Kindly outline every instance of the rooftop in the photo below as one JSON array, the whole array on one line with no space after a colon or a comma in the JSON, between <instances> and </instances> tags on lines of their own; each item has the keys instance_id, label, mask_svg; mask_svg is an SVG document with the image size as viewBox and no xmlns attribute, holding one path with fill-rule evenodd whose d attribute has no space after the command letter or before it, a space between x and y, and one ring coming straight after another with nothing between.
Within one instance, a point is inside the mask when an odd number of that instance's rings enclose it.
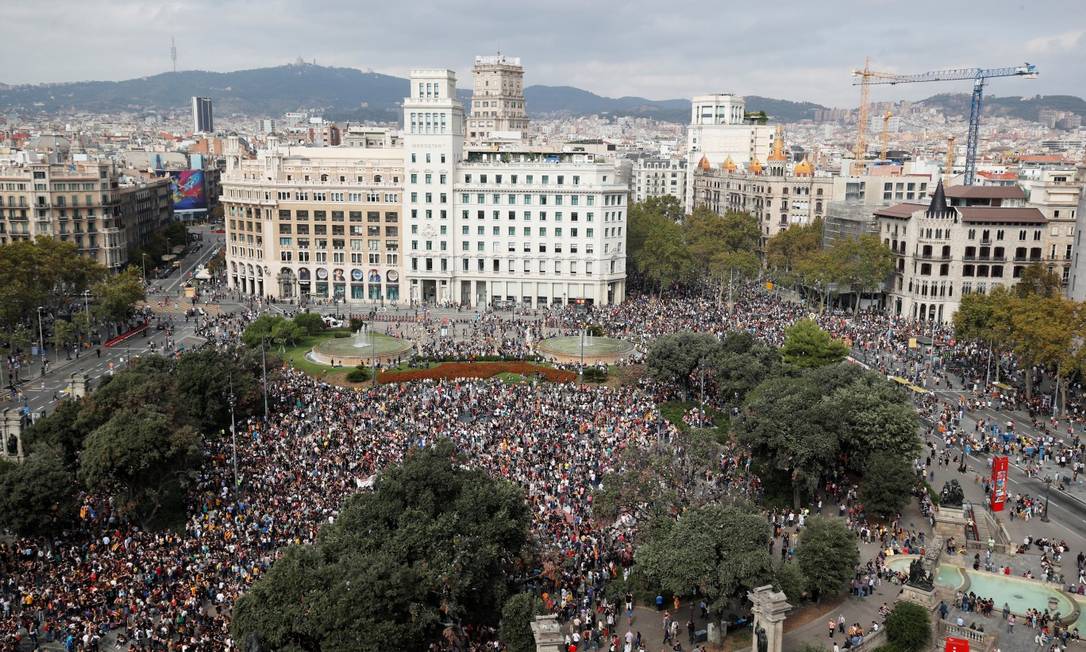
<instances>
[{"instance_id":1,"label":"rooftop","mask_svg":"<svg viewBox=\"0 0 1086 652\"><path fill-rule=\"evenodd\" d=\"M1006 223L1021 223L1045 225L1047 221L1043 214L1036 208L1020 207L1005 208L1001 207L957 207L958 211L962 217L963 222Z\"/></svg>"},{"instance_id":2,"label":"rooftop","mask_svg":"<svg viewBox=\"0 0 1086 652\"><path fill-rule=\"evenodd\" d=\"M945 187L945 193L948 198L959 199L1025 199L1025 193L1022 188L1016 185L1006 186L972 186L958 185Z\"/></svg>"},{"instance_id":3,"label":"rooftop","mask_svg":"<svg viewBox=\"0 0 1086 652\"><path fill-rule=\"evenodd\" d=\"M926 204L908 203L903 203L881 208L874 211L874 216L880 216L896 218L903 218L907 219L917 212L926 210L928 206Z\"/></svg>"}]
</instances>

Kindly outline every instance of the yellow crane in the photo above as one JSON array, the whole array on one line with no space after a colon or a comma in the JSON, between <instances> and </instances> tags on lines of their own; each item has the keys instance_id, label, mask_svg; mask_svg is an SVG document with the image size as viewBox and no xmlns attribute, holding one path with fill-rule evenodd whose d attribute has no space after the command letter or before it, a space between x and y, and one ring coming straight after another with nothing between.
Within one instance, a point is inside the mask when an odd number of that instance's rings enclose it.
<instances>
[{"instance_id":1,"label":"yellow crane","mask_svg":"<svg viewBox=\"0 0 1086 652\"><path fill-rule=\"evenodd\" d=\"M944 166L944 173L945 177L944 181L944 185L949 186L953 173L953 169L956 157L956 151L955 147L956 137L952 135L948 137L946 156Z\"/></svg>"},{"instance_id":2,"label":"yellow crane","mask_svg":"<svg viewBox=\"0 0 1086 652\"><path fill-rule=\"evenodd\" d=\"M886 111L883 117L883 125L881 135L881 146L880 157L883 161L887 159L888 149L888 138L889 134L888 127L892 114L890 111Z\"/></svg>"}]
</instances>

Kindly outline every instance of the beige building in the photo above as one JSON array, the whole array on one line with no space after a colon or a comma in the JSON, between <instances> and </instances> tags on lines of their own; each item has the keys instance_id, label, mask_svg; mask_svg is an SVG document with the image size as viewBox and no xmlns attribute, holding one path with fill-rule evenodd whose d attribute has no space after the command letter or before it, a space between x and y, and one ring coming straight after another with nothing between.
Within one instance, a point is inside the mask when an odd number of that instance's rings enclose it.
<instances>
[{"instance_id":1,"label":"beige building","mask_svg":"<svg viewBox=\"0 0 1086 652\"><path fill-rule=\"evenodd\" d=\"M222 199L226 224L228 285L251 295L306 302L320 300L395 302L402 300L401 283L403 152L397 147L281 147L274 136L269 138L268 147L252 159L243 159L235 143L227 145L227 169L222 178ZM370 133L368 142L389 142Z\"/></svg>"},{"instance_id":2,"label":"beige building","mask_svg":"<svg viewBox=\"0 0 1086 652\"><path fill-rule=\"evenodd\" d=\"M677 157L641 157L633 164L631 176L634 200L637 204L650 198L671 195L683 203L686 186L686 159Z\"/></svg>"},{"instance_id":3,"label":"beige building","mask_svg":"<svg viewBox=\"0 0 1086 652\"><path fill-rule=\"evenodd\" d=\"M473 69L473 90L470 114L467 118L467 141L479 142L515 132L524 133L528 127L523 82L524 70L518 57L507 57L499 54L495 56L476 56Z\"/></svg>"},{"instance_id":4,"label":"beige building","mask_svg":"<svg viewBox=\"0 0 1086 652\"><path fill-rule=\"evenodd\" d=\"M684 195L684 207L687 212L692 211L695 204L694 171L703 159L707 161L710 167L720 167L730 160L740 168L761 163L769 156L774 140L774 128L764 124L762 120L750 119L746 113L745 98L727 93L694 96L691 105L691 120L687 130L687 185Z\"/></svg>"},{"instance_id":5,"label":"beige building","mask_svg":"<svg viewBox=\"0 0 1086 652\"><path fill-rule=\"evenodd\" d=\"M779 131L765 167L756 158L742 168L729 157L718 167L713 167L707 157L703 157L693 171L694 207L703 206L719 214L730 212L745 212L754 216L759 223L763 243L792 224L807 224L825 216L829 202L833 201L833 178L816 176L814 166L806 160L793 164L787 161Z\"/></svg>"},{"instance_id":6,"label":"beige building","mask_svg":"<svg viewBox=\"0 0 1086 652\"><path fill-rule=\"evenodd\" d=\"M1074 170L1043 170L1036 178L1022 181L1027 197L1028 205L1037 208L1045 217L1047 221L1046 245L1044 256L1048 270L1059 275L1065 285L1069 284L1075 238L1077 212L1082 192L1084 180L1078 177Z\"/></svg>"},{"instance_id":7,"label":"beige building","mask_svg":"<svg viewBox=\"0 0 1086 652\"><path fill-rule=\"evenodd\" d=\"M934 319L948 323L958 308L962 296L971 293L985 293L997 286L1014 286L1027 264L1043 263L1047 220L1037 208L1023 206L1023 191L1016 187L953 186L944 192L940 183L928 204L903 203L875 210L880 239L895 253L895 269L887 288L887 304L891 314L924 320Z\"/></svg>"},{"instance_id":8,"label":"beige building","mask_svg":"<svg viewBox=\"0 0 1086 652\"><path fill-rule=\"evenodd\" d=\"M36 163L0 169L0 244L46 236L75 243L80 254L94 259L111 271L119 271L130 263L130 253L147 241L154 232L167 225L173 217L172 202L168 179L159 179L122 186L115 166L108 162L79 162L75 163Z\"/></svg>"}]
</instances>

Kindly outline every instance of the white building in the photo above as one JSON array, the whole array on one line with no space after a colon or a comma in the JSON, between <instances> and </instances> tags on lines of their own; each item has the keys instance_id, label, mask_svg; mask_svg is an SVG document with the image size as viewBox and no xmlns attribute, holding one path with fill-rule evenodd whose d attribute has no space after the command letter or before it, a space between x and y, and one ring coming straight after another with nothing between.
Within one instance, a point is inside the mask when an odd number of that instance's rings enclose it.
<instances>
[{"instance_id":1,"label":"white building","mask_svg":"<svg viewBox=\"0 0 1086 652\"><path fill-rule=\"evenodd\" d=\"M612 165L601 163L593 153L486 147L464 152L465 121L463 109L456 97L456 74L448 69L413 70L410 77L411 96L404 99L404 135L406 280L410 299L415 302L480 306L497 301L515 301L533 307L578 302L602 305L621 302L625 293L625 253L627 190Z\"/></svg>"},{"instance_id":2,"label":"white building","mask_svg":"<svg viewBox=\"0 0 1086 652\"><path fill-rule=\"evenodd\" d=\"M640 203L651 197L657 197L669 195L676 197L680 202L684 201L685 196L687 169L685 159L681 158L644 157L638 159L633 166L632 175L632 181L634 201Z\"/></svg>"},{"instance_id":3,"label":"white building","mask_svg":"<svg viewBox=\"0 0 1086 652\"><path fill-rule=\"evenodd\" d=\"M1072 263L1070 269L1070 277L1066 292L1070 298L1077 301L1086 301L1086 242L1083 238L1083 233L1086 229L1086 190L1080 194L1076 212L1076 222L1073 236L1074 242L1072 249ZM1082 184L1086 184L1086 162L1078 167L1077 179L1081 189L1086 189Z\"/></svg>"},{"instance_id":4,"label":"white building","mask_svg":"<svg viewBox=\"0 0 1086 652\"><path fill-rule=\"evenodd\" d=\"M729 94L714 94L693 97L691 121L687 131L687 153L686 170L691 171L705 157L712 167L719 167L729 158L740 168L749 163L766 161L773 145L774 131L772 127L747 120L745 116L745 101L742 97ZM684 206L687 212L693 211L694 201L693 174L687 174Z\"/></svg>"}]
</instances>

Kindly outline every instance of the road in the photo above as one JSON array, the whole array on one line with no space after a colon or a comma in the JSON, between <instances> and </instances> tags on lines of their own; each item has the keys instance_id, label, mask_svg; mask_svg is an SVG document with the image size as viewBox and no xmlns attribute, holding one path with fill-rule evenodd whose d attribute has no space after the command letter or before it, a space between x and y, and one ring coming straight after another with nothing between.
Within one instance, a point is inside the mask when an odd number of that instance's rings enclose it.
<instances>
[{"instance_id":1,"label":"road","mask_svg":"<svg viewBox=\"0 0 1086 652\"><path fill-rule=\"evenodd\" d=\"M0 398L0 410L15 407L28 408L32 414L50 413L57 400L61 400L68 387L70 376L74 373L85 373L91 384L115 370L120 370L133 358L150 352L152 344L161 351L166 341L166 332L150 329L146 336L138 336L114 347L99 347L100 357L93 351L82 351L77 359L53 361L46 375L41 375L36 364L24 369L31 374L17 386L20 396L13 398L6 390ZM191 232L201 233L204 238L201 250L187 254L182 260L180 272L168 278L153 282L151 287L162 289L148 294L147 303L161 318L172 318L174 322L174 341L188 348L204 340L194 334L195 322L186 322L183 315L188 302L180 295L180 285L199 266L206 263L224 243L223 234L213 234L206 225L189 228ZM239 309L239 304L221 304L223 310ZM168 307L159 305L166 296L172 300ZM47 350L47 356L54 354Z\"/></svg>"}]
</instances>

